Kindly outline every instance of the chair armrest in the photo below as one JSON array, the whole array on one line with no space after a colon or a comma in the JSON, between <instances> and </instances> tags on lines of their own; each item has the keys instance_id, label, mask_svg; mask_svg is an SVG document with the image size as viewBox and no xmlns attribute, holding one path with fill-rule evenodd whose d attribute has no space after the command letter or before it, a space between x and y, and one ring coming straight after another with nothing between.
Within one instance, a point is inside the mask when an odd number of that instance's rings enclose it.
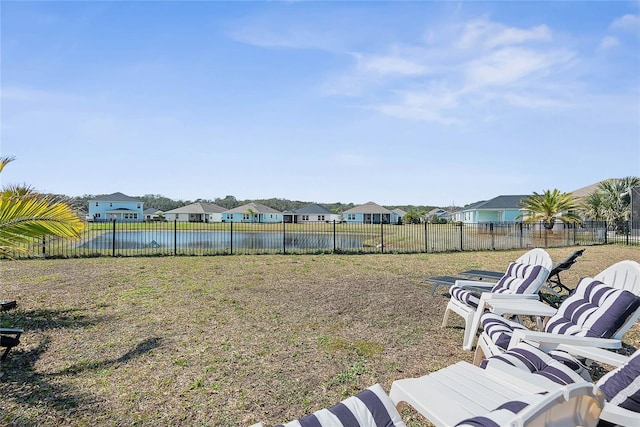
<instances>
[{"instance_id":1,"label":"chair armrest","mask_svg":"<svg viewBox=\"0 0 640 427\"><path fill-rule=\"evenodd\" d=\"M489 301L490 300L505 299L519 300L517 299L524 300L538 300L539 298L537 294L519 294L497 293L485 293L485 299Z\"/></svg>"},{"instance_id":2,"label":"chair armrest","mask_svg":"<svg viewBox=\"0 0 640 427\"><path fill-rule=\"evenodd\" d=\"M540 347L549 347L556 348L561 344L580 346L606 348L616 349L622 347L622 340L587 337L582 337L542 332L523 330L514 330L509 346L509 349L522 341L532 341L540 344Z\"/></svg>"},{"instance_id":3,"label":"chair armrest","mask_svg":"<svg viewBox=\"0 0 640 427\"><path fill-rule=\"evenodd\" d=\"M572 345L560 344L557 348L560 350L566 351L573 355L584 357L591 360L614 366L620 366L628 361L629 357L615 352L595 347L589 347Z\"/></svg>"},{"instance_id":4,"label":"chair armrest","mask_svg":"<svg viewBox=\"0 0 640 427\"><path fill-rule=\"evenodd\" d=\"M483 290L490 291L497 283L483 281L465 280L456 280L455 285L467 289L467 288L481 291Z\"/></svg>"},{"instance_id":5,"label":"chair armrest","mask_svg":"<svg viewBox=\"0 0 640 427\"><path fill-rule=\"evenodd\" d=\"M21 334L25 331L23 329L11 328L0 328L0 334L16 335Z\"/></svg>"}]
</instances>

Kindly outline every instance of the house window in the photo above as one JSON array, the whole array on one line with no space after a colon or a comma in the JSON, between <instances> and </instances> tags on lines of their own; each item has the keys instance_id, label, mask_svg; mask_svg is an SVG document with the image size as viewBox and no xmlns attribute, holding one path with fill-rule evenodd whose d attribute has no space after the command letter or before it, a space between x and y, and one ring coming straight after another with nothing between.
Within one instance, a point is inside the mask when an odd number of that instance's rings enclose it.
<instances>
[{"instance_id":1,"label":"house window","mask_svg":"<svg viewBox=\"0 0 640 427\"><path fill-rule=\"evenodd\" d=\"M354 214L348 214L347 216L347 220L352 221L354 221L356 219L356 215Z\"/></svg>"},{"instance_id":2,"label":"house window","mask_svg":"<svg viewBox=\"0 0 640 427\"><path fill-rule=\"evenodd\" d=\"M243 220L248 220L250 219L250 215L248 214L243 214Z\"/></svg>"},{"instance_id":3,"label":"house window","mask_svg":"<svg viewBox=\"0 0 640 427\"><path fill-rule=\"evenodd\" d=\"M137 204L137 208L140 209L141 208L140 204Z\"/></svg>"},{"instance_id":4,"label":"house window","mask_svg":"<svg viewBox=\"0 0 640 427\"><path fill-rule=\"evenodd\" d=\"M112 207L112 203L110 203L109 206Z\"/></svg>"},{"instance_id":5,"label":"house window","mask_svg":"<svg viewBox=\"0 0 640 427\"><path fill-rule=\"evenodd\" d=\"M324 221L325 219L325 215L318 215L318 221Z\"/></svg>"},{"instance_id":6,"label":"house window","mask_svg":"<svg viewBox=\"0 0 640 427\"><path fill-rule=\"evenodd\" d=\"M99 203L97 202L96 201L95 206L98 207Z\"/></svg>"},{"instance_id":7,"label":"house window","mask_svg":"<svg viewBox=\"0 0 640 427\"><path fill-rule=\"evenodd\" d=\"M303 221L307 221L309 220L309 216L307 215L302 215L302 219Z\"/></svg>"}]
</instances>

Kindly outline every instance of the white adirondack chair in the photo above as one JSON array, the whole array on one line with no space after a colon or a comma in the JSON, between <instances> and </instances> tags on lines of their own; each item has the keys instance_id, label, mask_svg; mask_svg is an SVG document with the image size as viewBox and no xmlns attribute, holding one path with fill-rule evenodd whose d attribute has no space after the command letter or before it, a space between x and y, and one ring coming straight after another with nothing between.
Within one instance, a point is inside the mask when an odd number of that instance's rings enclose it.
<instances>
[{"instance_id":1,"label":"white adirondack chair","mask_svg":"<svg viewBox=\"0 0 640 427\"><path fill-rule=\"evenodd\" d=\"M479 317L475 320L477 306L484 306L484 301L489 298L512 299L538 299L537 293L546 282L553 264L550 255L542 248L535 248L525 253L514 262L510 264L504 276L497 283L469 280L457 280L450 290L451 297L444 312L442 327L447 326L449 315L452 311L463 317L465 324L463 343L463 349L468 350L472 348L479 322Z\"/></svg>"},{"instance_id":2,"label":"white adirondack chair","mask_svg":"<svg viewBox=\"0 0 640 427\"><path fill-rule=\"evenodd\" d=\"M543 332L529 330L522 325L489 313L482 315L483 332L479 337L474 360L475 364L488 357L499 354L523 341L532 342L546 351L561 346L568 352L573 354L572 347L620 348L622 344L622 337L640 316L640 308L637 304L640 299L640 263L627 260L616 263L604 270L593 278L582 279L573 294L562 303L556 314L549 319Z\"/></svg>"}]
</instances>

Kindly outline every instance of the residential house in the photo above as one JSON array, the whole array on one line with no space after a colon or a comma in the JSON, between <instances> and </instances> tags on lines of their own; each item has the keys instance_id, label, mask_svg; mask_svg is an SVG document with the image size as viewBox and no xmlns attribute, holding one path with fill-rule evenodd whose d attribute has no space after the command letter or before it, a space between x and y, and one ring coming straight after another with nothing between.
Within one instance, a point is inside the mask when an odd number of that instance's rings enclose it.
<instances>
[{"instance_id":1,"label":"residential house","mask_svg":"<svg viewBox=\"0 0 640 427\"><path fill-rule=\"evenodd\" d=\"M380 223L387 224L391 223L392 212L389 210L373 202L369 202L347 210L343 212L343 220L348 223L380 224Z\"/></svg>"},{"instance_id":2,"label":"residential house","mask_svg":"<svg viewBox=\"0 0 640 427\"><path fill-rule=\"evenodd\" d=\"M144 221L159 221L164 220L164 214L162 211L155 208L148 208L143 210Z\"/></svg>"},{"instance_id":3,"label":"residential house","mask_svg":"<svg viewBox=\"0 0 640 427\"><path fill-rule=\"evenodd\" d=\"M291 223L323 222L328 222L339 221L340 215L333 212L326 207L318 204L310 204L298 209L283 212L283 216L284 222Z\"/></svg>"},{"instance_id":4,"label":"residential house","mask_svg":"<svg viewBox=\"0 0 640 427\"><path fill-rule=\"evenodd\" d=\"M397 208L390 211L392 212L391 217L391 223L396 224L402 224L402 218L406 215L406 211L403 210L399 208Z\"/></svg>"},{"instance_id":5,"label":"residential house","mask_svg":"<svg viewBox=\"0 0 640 427\"><path fill-rule=\"evenodd\" d=\"M452 214L452 220L458 222L470 224L489 222L511 222L516 221L516 217L523 213L521 203L521 201L530 195L501 195L487 201L482 201L474 203Z\"/></svg>"},{"instance_id":6,"label":"residential house","mask_svg":"<svg viewBox=\"0 0 640 427\"><path fill-rule=\"evenodd\" d=\"M88 221L100 222L116 220L122 222L142 222L144 218L143 211L143 203L141 200L131 197L119 192L108 195L99 196L89 200Z\"/></svg>"},{"instance_id":7,"label":"residential house","mask_svg":"<svg viewBox=\"0 0 640 427\"><path fill-rule=\"evenodd\" d=\"M449 219L451 215L451 213L441 208L435 208L426 213L426 220L430 222L437 222L441 219Z\"/></svg>"},{"instance_id":8,"label":"residential house","mask_svg":"<svg viewBox=\"0 0 640 427\"><path fill-rule=\"evenodd\" d=\"M257 203L249 203L230 210L224 211L222 215L222 222L243 222L266 223L277 223L283 221L283 213L265 205Z\"/></svg>"},{"instance_id":9,"label":"residential house","mask_svg":"<svg viewBox=\"0 0 640 427\"><path fill-rule=\"evenodd\" d=\"M217 205L209 203L198 202L167 211L164 215L167 221L188 222L222 222L222 216L226 209Z\"/></svg>"}]
</instances>

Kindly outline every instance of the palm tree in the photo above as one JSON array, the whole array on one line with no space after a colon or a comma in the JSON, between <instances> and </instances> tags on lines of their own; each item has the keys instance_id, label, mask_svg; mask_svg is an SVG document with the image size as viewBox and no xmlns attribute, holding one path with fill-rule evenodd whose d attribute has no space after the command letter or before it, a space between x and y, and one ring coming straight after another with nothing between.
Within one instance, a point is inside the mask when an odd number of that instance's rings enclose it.
<instances>
[{"instance_id":1,"label":"palm tree","mask_svg":"<svg viewBox=\"0 0 640 427\"><path fill-rule=\"evenodd\" d=\"M602 221L605 216L605 198L603 192L596 190L586 196L583 200L582 205L582 209L587 217L595 221Z\"/></svg>"},{"instance_id":2,"label":"palm tree","mask_svg":"<svg viewBox=\"0 0 640 427\"><path fill-rule=\"evenodd\" d=\"M39 193L26 185L4 187L0 193L0 257L11 258L10 253L16 251L26 251L25 245L37 238L47 235L69 238L77 238L84 227L84 223L73 209L69 203L59 197ZM0 173L7 164L13 161L15 157L0 157Z\"/></svg>"},{"instance_id":3,"label":"palm tree","mask_svg":"<svg viewBox=\"0 0 640 427\"><path fill-rule=\"evenodd\" d=\"M602 195L604 208L604 219L614 225L616 230L620 231L624 229L624 222L627 221L630 215L631 203L631 191L634 186L640 185L640 178L636 177L619 178L606 180L600 183L598 190Z\"/></svg>"},{"instance_id":4,"label":"palm tree","mask_svg":"<svg viewBox=\"0 0 640 427\"><path fill-rule=\"evenodd\" d=\"M523 219L523 222L542 222L546 230L552 230L556 221L559 220L565 223L575 223L580 222L580 217L574 212L578 207L578 199L570 193L563 193L556 189L552 190L547 190L542 194L536 193L520 201L526 213L517 216L516 219Z\"/></svg>"}]
</instances>

